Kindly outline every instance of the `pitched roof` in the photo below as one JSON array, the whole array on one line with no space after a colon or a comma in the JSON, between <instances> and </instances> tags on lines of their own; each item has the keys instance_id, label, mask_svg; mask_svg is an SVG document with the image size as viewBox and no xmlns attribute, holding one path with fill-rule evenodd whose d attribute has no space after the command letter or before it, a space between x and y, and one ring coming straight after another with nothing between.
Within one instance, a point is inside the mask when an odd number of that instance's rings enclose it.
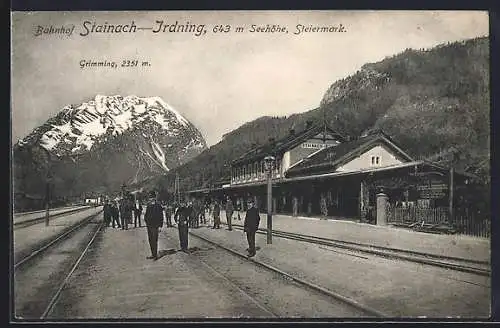
<instances>
[{"instance_id":1,"label":"pitched roof","mask_svg":"<svg viewBox=\"0 0 500 328\"><path fill-rule=\"evenodd\" d=\"M368 135L352 141L341 143L336 146L334 146L323 149L310 157L306 158L301 162L288 170L286 173L287 176L295 176L305 171L329 171L349 161L378 143L382 143L389 147L405 160L412 161L413 159L396 145L387 135L382 132Z\"/></svg>"},{"instance_id":2,"label":"pitched roof","mask_svg":"<svg viewBox=\"0 0 500 328\"><path fill-rule=\"evenodd\" d=\"M257 159L262 158L268 155L274 155L285 151L296 146L306 140L324 131L325 127L322 125L314 125L298 133L288 135L278 141L270 142L262 146L254 148L244 154L231 162L235 164ZM331 134L332 134L341 141L345 141L344 137L336 131L327 126L326 127L326 131Z\"/></svg>"}]
</instances>

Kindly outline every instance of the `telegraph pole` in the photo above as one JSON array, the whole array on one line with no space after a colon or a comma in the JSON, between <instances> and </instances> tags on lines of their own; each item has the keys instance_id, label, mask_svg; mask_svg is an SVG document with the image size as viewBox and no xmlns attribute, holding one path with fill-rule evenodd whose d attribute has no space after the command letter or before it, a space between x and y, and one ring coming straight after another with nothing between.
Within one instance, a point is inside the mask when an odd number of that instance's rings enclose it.
<instances>
[{"instance_id":1,"label":"telegraph pole","mask_svg":"<svg viewBox=\"0 0 500 328\"><path fill-rule=\"evenodd\" d=\"M47 174L46 180L45 201L45 226L49 226L49 216L50 198L50 185L48 180L49 176Z\"/></svg>"},{"instance_id":2,"label":"telegraph pole","mask_svg":"<svg viewBox=\"0 0 500 328\"><path fill-rule=\"evenodd\" d=\"M51 155L49 151L43 147L41 147L45 152L47 156L47 170L45 180L45 226L49 226L50 222L50 215L49 211L50 205L50 188L51 170Z\"/></svg>"},{"instance_id":3,"label":"telegraph pole","mask_svg":"<svg viewBox=\"0 0 500 328\"><path fill-rule=\"evenodd\" d=\"M326 134L327 130L326 117L326 107L327 106L323 105L323 122L324 132L323 139L323 143L326 144Z\"/></svg>"},{"instance_id":4,"label":"telegraph pole","mask_svg":"<svg viewBox=\"0 0 500 328\"><path fill-rule=\"evenodd\" d=\"M266 156L264 160L265 162L267 174L267 244L272 244L272 188L272 175L273 165L275 158L272 156Z\"/></svg>"},{"instance_id":5,"label":"telegraph pole","mask_svg":"<svg viewBox=\"0 0 500 328\"><path fill-rule=\"evenodd\" d=\"M450 168L449 187L449 219L452 224L454 221L454 167Z\"/></svg>"}]
</instances>

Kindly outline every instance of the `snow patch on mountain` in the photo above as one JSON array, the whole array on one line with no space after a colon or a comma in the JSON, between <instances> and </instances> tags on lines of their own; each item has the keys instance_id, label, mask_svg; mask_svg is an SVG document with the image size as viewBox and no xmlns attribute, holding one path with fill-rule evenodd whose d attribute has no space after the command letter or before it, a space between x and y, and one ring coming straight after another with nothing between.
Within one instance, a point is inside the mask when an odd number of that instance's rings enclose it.
<instances>
[{"instance_id":1,"label":"snow patch on mountain","mask_svg":"<svg viewBox=\"0 0 500 328\"><path fill-rule=\"evenodd\" d=\"M156 142L152 141L151 145L154 153L155 155L158 159L161 165L165 171L169 171L168 167L166 165L166 159L165 154L162 149Z\"/></svg>"}]
</instances>

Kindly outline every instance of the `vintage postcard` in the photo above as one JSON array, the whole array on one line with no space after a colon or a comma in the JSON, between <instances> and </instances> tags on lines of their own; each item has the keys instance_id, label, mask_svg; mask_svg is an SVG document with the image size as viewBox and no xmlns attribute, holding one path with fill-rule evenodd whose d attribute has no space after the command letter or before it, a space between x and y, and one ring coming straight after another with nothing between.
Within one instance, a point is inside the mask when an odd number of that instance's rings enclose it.
<instances>
[{"instance_id":1,"label":"vintage postcard","mask_svg":"<svg viewBox=\"0 0 500 328\"><path fill-rule=\"evenodd\" d=\"M12 11L11 110L13 213L12 218L11 321L122 320L266 320L323 319L327 321L358 319L373 321L395 318L489 319L491 310L490 213L490 87L489 16L487 11L322 11Z\"/></svg>"}]
</instances>

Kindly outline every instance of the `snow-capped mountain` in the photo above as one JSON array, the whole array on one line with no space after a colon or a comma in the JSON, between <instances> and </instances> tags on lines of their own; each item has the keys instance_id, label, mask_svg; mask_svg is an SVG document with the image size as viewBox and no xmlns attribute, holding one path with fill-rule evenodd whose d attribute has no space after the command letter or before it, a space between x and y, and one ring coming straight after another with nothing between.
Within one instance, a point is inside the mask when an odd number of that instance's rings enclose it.
<instances>
[{"instance_id":1,"label":"snow-capped mountain","mask_svg":"<svg viewBox=\"0 0 500 328\"><path fill-rule=\"evenodd\" d=\"M18 165L26 166L26 161L39 164L49 153L52 163L66 163L66 170L85 171L86 179L95 180L96 184L101 182L109 186L119 183L133 183L158 174L162 174L194 157L207 148L206 142L200 132L183 116L159 97L115 96L98 95L93 99L82 104L65 106L56 116L51 118L44 124L34 130L26 137L18 141L14 148L14 159L22 158Z\"/></svg>"}]
</instances>

